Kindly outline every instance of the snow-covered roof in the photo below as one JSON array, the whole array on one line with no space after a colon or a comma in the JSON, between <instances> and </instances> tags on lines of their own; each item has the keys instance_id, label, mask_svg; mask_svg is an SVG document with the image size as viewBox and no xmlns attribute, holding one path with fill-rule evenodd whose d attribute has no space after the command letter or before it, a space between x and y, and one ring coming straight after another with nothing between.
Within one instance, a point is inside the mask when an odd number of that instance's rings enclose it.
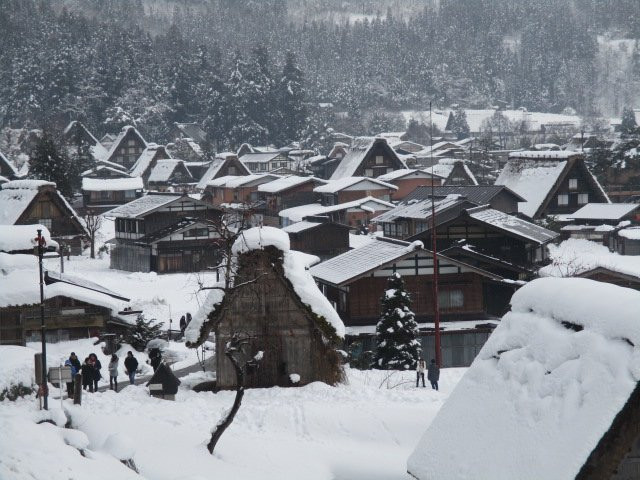
<instances>
[{"instance_id":1,"label":"snow-covered roof","mask_svg":"<svg viewBox=\"0 0 640 480\"><path fill-rule=\"evenodd\" d=\"M321 215L342 210L361 209L373 213L377 211L386 210L394 208L394 204L370 196L350 202L329 206L324 206L318 203L303 205L281 210L279 216L288 219L293 222L298 222L308 216Z\"/></svg>"},{"instance_id":2,"label":"snow-covered roof","mask_svg":"<svg viewBox=\"0 0 640 480\"><path fill-rule=\"evenodd\" d=\"M149 176L148 181L151 182L165 182L169 181L175 170L177 168L182 165L184 168L184 161L176 159L164 159L162 160L158 160L156 164L153 168ZM185 166L184 170L191 176Z\"/></svg>"},{"instance_id":3,"label":"snow-covered roof","mask_svg":"<svg viewBox=\"0 0 640 480\"><path fill-rule=\"evenodd\" d=\"M105 216L110 217L133 218L141 215L166 205L180 199L183 195L166 193L168 194L149 194L134 200L118 207L105 213Z\"/></svg>"},{"instance_id":4,"label":"snow-covered roof","mask_svg":"<svg viewBox=\"0 0 640 480\"><path fill-rule=\"evenodd\" d=\"M424 170L408 169L398 169L375 178L378 180L385 182L390 182L396 180L407 178L432 178L436 175L429 173Z\"/></svg>"},{"instance_id":5,"label":"snow-covered roof","mask_svg":"<svg viewBox=\"0 0 640 480\"><path fill-rule=\"evenodd\" d=\"M360 165L376 142L382 142L387 143L384 138L364 137L355 137L350 146L346 149L346 153L338 165L331 177L332 180L353 176ZM393 149L389 149L393 154ZM400 163L404 163L402 161L398 159Z\"/></svg>"},{"instance_id":6,"label":"snow-covered roof","mask_svg":"<svg viewBox=\"0 0 640 480\"><path fill-rule=\"evenodd\" d=\"M349 251L325 261L311 268L311 274L318 279L334 285L341 285L398 259L410 253L423 248L422 242L416 241L412 243L384 238L376 237L375 240L359 248Z\"/></svg>"},{"instance_id":7,"label":"snow-covered roof","mask_svg":"<svg viewBox=\"0 0 640 480\"><path fill-rule=\"evenodd\" d=\"M619 230L618 235L621 237L631 240L640 240L640 227L629 227L631 228L626 228Z\"/></svg>"},{"instance_id":8,"label":"snow-covered roof","mask_svg":"<svg viewBox=\"0 0 640 480\"><path fill-rule=\"evenodd\" d=\"M272 246L283 252L283 265L285 275L290 282L301 301L305 304L317 315L324 318L335 330L338 337L344 338L345 330L343 322L329 302L320 291L306 267L305 262L298 256L296 252L290 251L289 235L280 229L272 227L255 227L242 232L231 249L234 255L245 253L254 250L261 250L268 246Z\"/></svg>"},{"instance_id":9,"label":"snow-covered roof","mask_svg":"<svg viewBox=\"0 0 640 480\"><path fill-rule=\"evenodd\" d=\"M637 313L640 309L640 292L586 279L543 278L530 282L515 293L511 300L512 308L489 338L477 357L428 428L408 461L408 472L419 480L446 478L511 479L574 479L624 406L640 380L639 356L640 330Z\"/></svg>"},{"instance_id":10,"label":"snow-covered roof","mask_svg":"<svg viewBox=\"0 0 640 480\"><path fill-rule=\"evenodd\" d=\"M0 193L0 224L11 225L15 223L37 195L40 187L45 186L50 186L55 188L55 183L38 180L14 180L3 184Z\"/></svg>"},{"instance_id":11,"label":"snow-covered roof","mask_svg":"<svg viewBox=\"0 0 640 480\"><path fill-rule=\"evenodd\" d=\"M533 218L562 174L567 164L567 160L539 160L532 162L508 161L495 182L496 185L504 185L522 197L526 199L526 202L519 202L519 211L528 217ZM555 152L533 152L537 153L557 153Z\"/></svg>"},{"instance_id":12,"label":"snow-covered roof","mask_svg":"<svg viewBox=\"0 0 640 480\"><path fill-rule=\"evenodd\" d=\"M268 193L278 193L303 184L308 182L312 182L316 184L326 184L328 181L314 177L310 177L290 175L291 176L286 176L258 186L258 191Z\"/></svg>"},{"instance_id":13,"label":"snow-covered roof","mask_svg":"<svg viewBox=\"0 0 640 480\"><path fill-rule=\"evenodd\" d=\"M1 163L5 164L8 169L10 170L12 175L17 175L18 171L15 166L11 161L9 161L7 157L0 151L0 163Z\"/></svg>"},{"instance_id":14,"label":"snow-covered roof","mask_svg":"<svg viewBox=\"0 0 640 480\"><path fill-rule=\"evenodd\" d=\"M46 243L46 247L53 247L58 248L58 244L51 239L50 232L45 226L37 224L31 225L0 225L0 252L7 252L27 250L33 249L36 245L35 239L37 236L37 230L40 229Z\"/></svg>"},{"instance_id":15,"label":"snow-covered roof","mask_svg":"<svg viewBox=\"0 0 640 480\"><path fill-rule=\"evenodd\" d=\"M289 233L296 233L311 229L317 227L323 223L303 220L292 224L282 228L283 231Z\"/></svg>"},{"instance_id":16,"label":"snow-covered roof","mask_svg":"<svg viewBox=\"0 0 640 480\"><path fill-rule=\"evenodd\" d=\"M279 175L269 174L252 174L243 176L231 175L217 178L208 182L207 185L215 187L238 188L250 183L258 182L263 183L269 182L278 179Z\"/></svg>"},{"instance_id":17,"label":"snow-covered roof","mask_svg":"<svg viewBox=\"0 0 640 480\"><path fill-rule=\"evenodd\" d=\"M236 156L234 153L226 152L217 155L196 186L196 189L201 191L205 189L209 182L213 180L227 162L229 160ZM239 164L244 170L244 172L237 172L240 174L251 175L249 170L240 159L237 159Z\"/></svg>"},{"instance_id":18,"label":"snow-covered roof","mask_svg":"<svg viewBox=\"0 0 640 480\"><path fill-rule=\"evenodd\" d=\"M468 167L465 161L454 158L442 158L438 159L438 163L430 167L423 169L427 173L447 179L449 178L457 165L460 165L474 186L479 184L475 176Z\"/></svg>"},{"instance_id":19,"label":"snow-covered roof","mask_svg":"<svg viewBox=\"0 0 640 480\"><path fill-rule=\"evenodd\" d=\"M506 232L517 236L526 238L542 245L551 241L560 235L555 232L520 218L505 213L486 206L481 206L466 210L467 214L472 218L495 227Z\"/></svg>"},{"instance_id":20,"label":"snow-covered roof","mask_svg":"<svg viewBox=\"0 0 640 480\"><path fill-rule=\"evenodd\" d=\"M282 154L278 151L272 151L274 152L260 153L247 153L242 156L243 162L248 163L266 163L272 160Z\"/></svg>"},{"instance_id":21,"label":"snow-covered roof","mask_svg":"<svg viewBox=\"0 0 640 480\"><path fill-rule=\"evenodd\" d=\"M569 215L568 218L578 220L618 220L630 214L635 210L640 208L640 205L629 203L589 203L584 206L572 214Z\"/></svg>"},{"instance_id":22,"label":"snow-covered roof","mask_svg":"<svg viewBox=\"0 0 640 480\"><path fill-rule=\"evenodd\" d=\"M435 207L436 216L443 211L465 201L457 195L449 195L443 199L436 199L433 206L431 198L420 200L416 200L406 203L401 204L390 210L379 215L371 220L374 222L394 222L399 219L403 218L418 219L424 219L431 218L432 211L432 207Z\"/></svg>"},{"instance_id":23,"label":"snow-covered roof","mask_svg":"<svg viewBox=\"0 0 640 480\"><path fill-rule=\"evenodd\" d=\"M120 178L107 178L103 179L97 178L85 178L82 179L82 191L116 191L137 190L141 190L143 187L142 177Z\"/></svg>"},{"instance_id":24,"label":"snow-covered roof","mask_svg":"<svg viewBox=\"0 0 640 480\"><path fill-rule=\"evenodd\" d=\"M158 151L158 150L162 149L166 156L170 157L164 146L159 145L155 143L149 143L140 155L132 167L130 172L132 176L141 177L147 170L151 162Z\"/></svg>"},{"instance_id":25,"label":"snow-covered roof","mask_svg":"<svg viewBox=\"0 0 640 480\"><path fill-rule=\"evenodd\" d=\"M579 152L563 150L556 151L546 150L541 151L533 150L531 151L517 151L509 153L509 159L516 159L520 158L525 159L544 159L565 160L569 158L582 155Z\"/></svg>"},{"instance_id":26,"label":"snow-covered roof","mask_svg":"<svg viewBox=\"0 0 640 480\"><path fill-rule=\"evenodd\" d=\"M369 182L378 185L382 188L386 188L394 190L398 190L398 187L394 185L375 178L363 177L346 177L328 181L325 185L323 185L314 188L314 191L318 193L335 193L348 188L352 187L357 184L363 182Z\"/></svg>"},{"instance_id":27,"label":"snow-covered roof","mask_svg":"<svg viewBox=\"0 0 640 480\"><path fill-rule=\"evenodd\" d=\"M131 131L135 133L141 140L146 147L147 143L139 132L134 126L129 125L123 127L120 132L111 145L108 152L104 158L106 160L110 159L118 148L126 135Z\"/></svg>"}]
</instances>

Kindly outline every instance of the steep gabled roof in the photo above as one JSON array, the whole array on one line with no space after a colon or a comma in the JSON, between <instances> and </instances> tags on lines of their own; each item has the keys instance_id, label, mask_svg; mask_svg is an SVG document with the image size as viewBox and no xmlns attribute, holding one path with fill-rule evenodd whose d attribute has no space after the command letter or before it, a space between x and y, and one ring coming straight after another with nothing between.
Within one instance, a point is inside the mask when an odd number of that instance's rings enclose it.
<instances>
[{"instance_id":1,"label":"steep gabled roof","mask_svg":"<svg viewBox=\"0 0 640 480\"><path fill-rule=\"evenodd\" d=\"M148 181L150 183L154 182L158 183L169 182L176 173L182 171L182 174L191 180L193 180L192 175L186 167L183 160L175 159L164 159L162 160L158 160L156 164L153 168L149 176Z\"/></svg>"},{"instance_id":2,"label":"steep gabled roof","mask_svg":"<svg viewBox=\"0 0 640 480\"><path fill-rule=\"evenodd\" d=\"M167 151L165 147L154 143L149 143L133 165L130 171L132 176L140 177L147 174L152 162L155 159L170 159L171 155Z\"/></svg>"},{"instance_id":3,"label":"steep gabled roof","mask_svg":"<svg viewBox=\"0 0 640 480\"><path fill-rule=\"evenodd\" d=\"M348 147L345 155L341 160L331 177L332 180L345 178L354 176L357 170L370 152L376 146L381 145L395 161L397 168L406 168L405 164L397 155L384 138L364 137L355 137L350 147Z\"/></svg>"},{"instance_id":4,"label":"steep gabled roof","mask_svg":"<svg viewBox=\"0 0 640 480\"><path fill-rule=\"evenodd\" d=\"M572 168L581 168L587 180L591 185L601 196L601 200L608 203L609 199L597 180L587 168L582 155L576 152L558 151L529 151L525 152L515 152L510 155L510 159L501 172L495 184L506 186L527 200L519 204L519 211L530 218L538 218L550 202L562 181Z\"/></svg>"},{"instance_id":5,"label":"steep gabled roof","mask_svg":"<svg viewBox=\"0 0 640 480\"><path fill-rule=\"evenodd\" d=\"M196 189L200 190L204 190L209 182L217 177L220 171L227 165L232 162L236 165L238 165L241 171L237 172L237 176L248 175L252 174L243 161L238 158L235 154L229 153L224 154L221 154L215 158L196 186Z\"/></svg>"},{"instance_id":6,"label":"steep gabled roof","mask_svg":"<svg viewBox=\"0 0 640 480\"><path fill-rule=\"evenodd\" d=\"M478 185L478 181L465 162L459 159L451 158L443 158L438 160L438 163L430 167L424 169L424 171L440 177L445 178L445 182L450 181L455 174L459 173L468 178L472 185Z\"/></svg>"},{"instance_id":7,"label":"steep gabled roof","mask_svg":"<svg viewBox=\"0 0 640 480\"><path fill-rule=\"evenodd\" d=\"M146 147L147 143L137 129L133 126L129 125L122 128L121 132L118 135L111 145L109 150L104 158L105 160L110 161L116 151L120 146L126 135L130 132L138 136L141 141Z\"/></svg>"},{"instance_id":8,"label":"steep gabled roof","mask_svg":"<svg viewBox=\"0 0 640 480\"><path fill-rule=\"evenodd\" d=\"M11 161L9 161L7 157L0 151L0 172L5 174L5 175L10 177L14 176L18 174L17 170Z\"/></svg>"}]
</instances>

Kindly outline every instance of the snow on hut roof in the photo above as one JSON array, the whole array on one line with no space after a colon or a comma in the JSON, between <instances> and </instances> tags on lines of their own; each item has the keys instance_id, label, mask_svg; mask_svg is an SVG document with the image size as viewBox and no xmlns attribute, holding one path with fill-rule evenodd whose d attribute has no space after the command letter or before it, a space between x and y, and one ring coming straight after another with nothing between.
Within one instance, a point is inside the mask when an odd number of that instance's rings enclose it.
<instances>
[{"instance_id":1,"label":"snow on hut roof","mask_svg":"<svg viewBox=\"0 0 640 480\"><path fill-rule=\"evenodd\" d=\"M303 220L289 225L281 229L288 233L296 233L311 229L323 224L321 222L317 222L307 221Z\"/></svg>"},{"instance_id":2,"label":"snow on hut roof","mask_svg":"<svg viewBox=\"0 0 640 480\"><path fill-rule=\"evenodd\" d=\"M161 194L148 194L118 207L105 213L105 216L109 217L134 218L171 203L183 197L182 194L165 193Z\"/></svg>"},{"instance_id":3,"label":"snow on hut roof","mask_svg":"<svg viewBox=\"0 0 640 480\"><path fill-rule=\"evenodd\" d=\"M640 306L640 293L634 290L585 279L542 278L528 283L513 295L511 310L493 332L473 363L428 428L408 461L408 470L416 479L451 478L486 478L497 479L550 478L562 480L574 479L624 406L640 380L638 346L640 342L640 323L636 320ZM483 432L477 436L468 432Z\"/></svg>"},{"instance_id":4,"label":"snow on hut roof","mask_svg":"<svg viewBox=\"0 0 640 480\"><path fill-rule=\"evenodd\" d=\"M309 182L324 184L328 181L310 176L302 176L290 175L262 184L258 186L258 191L268 193L278 193L303 184Z\"/></svg>"},{"instance_id":5,"label":"snow on hut roof","mask_svg":"<svg viewBox=\"0 0 640 480\"><path fill-rule=\"evenodd\" d=\"M456 165L461 165L469 179L474 185L478 185L478 182L475 176L468 167L465 161L454 158L442 158L438 159L438 163L422 170L426 172L447 179L452 173Z\"/></svg>"},{"instance_id":6,"label":"snow on hut roof","mask_svg":"<svg viewBox=\"0 0 640 480\"><path fill-rule=\"evenodd\" d=\"M589 203L584 206L572 214L568 215L568 218L578 220L619 220L628 215L640 207L638 204L626 203Z\"/></svg>"},{"instance_id":7,"label":"snow on hut roof","mask_svg":"<svg viewBox=\"0 0 640 480\"><path fill-rule=\"evenodd\" d=\"M426 199L413 201L399 205L392 209L379 215L371 220L375 222L393 222L400 218L423 219L431 218L432 210L432 201L430 197ZM449 195L443 199L438 198L434 200L436 216L443 211L458 204L467 201L458 195Z\"/></svg>"},{"instance_id":8,"label":"snow on hut roof","mask_svg":"<svg viewBox=\"0 0 640 480\"><path fill-rule=\"evenodd\" d=\"M251 174L242 176L234 175L230 175L217 178L208 182L207 186L233 188L238 188L250 183L259 182L258 184L272 181L278 179L280 176L273 174Z\"/></svg>"},{"instance_id":9,"label":"snow on hut roof","mask_svg":"<svg viewBox=\"0 0 640 480\"><path fill-rule=\"evenodd\" d=\"M338 165L331 177L331 179L340 179L346 177L352 177L362 162L369 151L373 146L376 139L373 137L355 137L350 146L346 148L346 153ZM381 139L383 141L387 140Z\"/></svg>"},{"instance_id":10,"label":"snow on hut roof","mask_svg":"<svg viewBox=\"0 0 640 480\"><path fill-rule=\"evenodd\" d=\"M143 187L142 177L120 178L107 178L103 179L97 178L85 178L82 179L82 191L116 191L137 190L141 190Z\"/></svg>"},{"instance_id":11,"label":"snow on hut roof","mask_svg":"<svg viewBox=\"0 0 640 480\"><path fill-rule=\"evenodd\" d=\"M236 157L235 153L225 152L216 156L196 186L196 189L201 190L205 190L209 182L215 178L227 161ZM242 160L236 158L243 172L238 172L239 174L250 175L251 171L247 168Z\"/></svg>"},{"instance_id":12,"label":"snow on hut roof","mask_svg":"<svg viewBox=\"0 0 640 480\"><path fill-rule=\"evenodd\" d=\"M406 169L398 169L375 178L378 180L385 182L390 182L394 180L402 179L406 177L413 178L432 178L437 175L424 171L426 170Z\"/></svg>"},{"instance_id":13,"label":"snow on hut roof","mask_svg":"<svg viewBox=\"0 0 640 480\"><path fill-rule=\"evenodd\" d=\"M506 232L535 241L541 245L553 240L560 235L555 232L525 220L491 208L487 205L478 207L466 210L467 214L472 218L495 227Z\"/></svg>"},{"instance_id":14,"label":"snow on hut roof","mask_svg":"<svg viewBox=\"0 0 640 480\"><path fill-rule=\"evenodd\" d=\"M0 192L0 224L11 225L15 223L37 195L40 187L45 186L50 186L55 188L56 183L39 180L13 180L2 185Z\"/></svg>"},{"instance_id":15,"label":"snow on hut roof","mask_svg":"<svg viewBox=\"0 0 640 480\"><path fill-rule=\"evenodd\" d=\"M116 150L120 145L120 144L129 131L133 131L141 140L146 147L147 143L137 129L134 126L128 125L123 127L118 135L110 146L109 150L104 159L107 160L112 157Z\"/></svg>"},{"instance_id":16,"label":"snow on hut roof","mask_svg":"<svg viewBox=\"0 0 640 480\"><path fill-rule=\"evenodd\" d=\"M371 271L377 269L410 253L423 248L421 241L407 242L381 237L375 237L375 239L359 248L351 250L320 263L310 269L311 274L316 278L334 285L342 285Z\"/></svg>"},{"instance_id":17,"label":"snow on hut roof","mask_svg":"<svg viewBox=\"0 0 640 480\"><path fill-rule=\"evenodd\" d=\"M343 338L345 331L343 322L329 302L320 291L306 267L304 259L296 254L299 252L290 251L289 235L279 228L266 227L256 227L243 231L231 248L234 255L245 253L254 250L261 250L271 245L284 253L283 264L285 275L292 285L296 293L304 304L305 304L317 315L324 318L335 330L338 337Z\"/></svg>"},{"instance_id":18,"label":"snow on hut roof","mask_svg":"<svg viewBox=\"0 0 640 480\"><path fill-rule=\"evenodd\" d=\"M169 181L175 170L177 168L181 165L183 166L185 171L191 176L190 172L188 170L184 165L184 161L177 159L165 159L161 160L158 160L156 164L153 168L149 176L148 181L151 182L165 182Z\"/></svg>"},{"instance_id":19,"label":"snow on hut roof","mask_svg":"<svg viewBox=\"0 0 640 480\"><path fill-rule=\"evenodd\" d=\"M255 152L247 153L241 157L245 163L266 163L281 155L280 151L274 151L270 152L263 153L259 152Z\"/></svg>"},{"instance_id":20,"label":"snow on hut roof","mask_svg":"<svg viewBox=\"0 0 640 480\"><path fill-rule=\"evenodd\" d=\"M293 222L300 222L304 217L318 215L322 215L343 210L359 209L367 211L371 213L382 210L386 210L394 208L394 204L379 199L374 197L370 196L352 201L330 206L324 206L318 203L303 205L281 210L278 216L286 218Z\"/></svg>"},{"instance_id":21,"label":"snow on hut roof","mask_svg":"<svg viewBox=\"0 0 640 480\"><path fill-rule=\"evenodd\" d=\"M37 230L40 229L45 240L47 248L51 246L58 248L57 242L53 241L49 231L45 226L37 224L31 225L0 225L0 252L7 252L27 250L32 250L36 244L34 240L37 236Z\"/></svg>"},{"instance_id":22,"label":"snow on hut roof","mask_svg":"<svg viewBox=\"0 0 640 480\"><path fill-rule=\"evenodd\" d=\"M134 164L131 169L131 175L138 177L142 176L148 168L153 158L156 154L159 149L163 149L166 155L170 157L164 146L159 145L155 143L149 143L140 155Z\"/></svg>"},{"instance_id":23,"label":"snow on hut roof","mask_svg":"<svg viewBox=\"0 0 640 480\"><path fill-rule=\"evenodd\" d=\"M559 179L567 164L567 160L537 160L533 162L508 161L495 182L496 185L504 185L522 197L526 199L526 202L519 202L519 211L529 217L533 218L551 190ZM558 153L556 152L532 152L536 153Z\"/></svg>"},{"instance_id":24,"label":"snow on hut roof","mask_svg":"<svg viewBox=\"0 0 640 480\"><path fill-rule=\"evenodd\" d=\"M618 235L621 237L631 240L640 240L640 227L631 227L629 228L625 228L621 230L619 230Z\"/></svg>"},{"instance_id":25,"label":"snow on hut roof","mask_svg":"<svg viewBox=\"0 0 640 480\"><path fill-rule=\"evenodd\" d=\"M19 173L18 172L14 164L10 161L8 159L0 150L0 163L1 163L5 164L8 169L10 170L12 175L16 175Z\"/></svg>"},{"instance_id":26,"label":"snow on hut roof","mask_svg":"<svg viewBox=\"0 0 640 480\"><path fill-rule=\"evenodd\" d=\"M578 152L574 151L562 150L556 151L548 150L536 151L538 150L533 150L529 151L517 151L509 153L509 159L546 159L565 160L572 157L578 156L582 156L582 154Z\"/></svg>"},{"instance_id":27,"label":"snow on hut roof","mask_svg":"<svg viewBox=\"0 0 640 480\"><path fill-rule=\"evenodd\" d=\"M314 188L314 191L318 193L335 193L349 188L361 182L370 182L380 186L381 187L397 190L399 188L394 185L375 178L363 177L345 177L333 180L329 180L326 184Z\"/></svg>"}]
</instances>

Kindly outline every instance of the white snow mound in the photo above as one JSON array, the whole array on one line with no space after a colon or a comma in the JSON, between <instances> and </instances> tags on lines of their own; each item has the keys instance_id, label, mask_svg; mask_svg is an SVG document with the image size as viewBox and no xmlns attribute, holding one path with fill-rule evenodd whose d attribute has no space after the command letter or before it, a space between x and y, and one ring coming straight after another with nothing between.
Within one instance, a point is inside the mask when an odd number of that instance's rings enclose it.
<instances>
[{"instance_id":1,"label":"white snow mound","mask_svg":"<svg viewBox=\"0 0 640 480\"><path fill-rule=\"evenodd\" d=\"M268 246L273 246L284 252L290 251L290 243L288 234L282 230L274 227L262 226L264 227L254 227L243 232L235 242L232 248L232 253L235 255L248 252L254 250L261 250Z\"/></svg>"}]
</instances>

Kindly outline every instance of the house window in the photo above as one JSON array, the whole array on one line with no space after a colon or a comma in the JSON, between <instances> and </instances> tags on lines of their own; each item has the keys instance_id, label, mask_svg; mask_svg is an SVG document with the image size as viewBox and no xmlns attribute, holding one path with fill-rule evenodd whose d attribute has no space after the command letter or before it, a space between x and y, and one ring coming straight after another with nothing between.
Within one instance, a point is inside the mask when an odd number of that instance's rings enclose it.
<instances>
[{"instance_id":1,"label":"house window","mask_svg":"<svg viewBox=\"0 0 640 480\"><path fill-rule=\"evenodd\" d=\"M373 177L373 170L372 168L368 168L364 170L364 176L367 177Z\"/></svg>"},{"instance_id":2,"label":"house window","mask_svg":"<svg viewBox=\"0 0 640 480\"><path fill-rule=\"evenodd\" d=\"M576 190L578 187L578 180L574 178L570 178L572 179L569 179L569 189L572 190Z\"/></svg>"},{"instance_id":3,"label":"house window","mask_svg":"<svg viewBox=\"0 0 640 480\"><path fill-rule=\"evenodd\" d=\"M128 140L128 145L131 146L135 146L135 139L132 139Z\"/></svg>"},{"instance_id":4,"label":"house window","mask_svg":"<svg viewBox=\"0 0 640 480\"><path fill-rule=\"evenodd\" d=\"M380 165L384 164L384 157L382 156L377 156L376 155L375 160L376 165Z\"/></svg>"},{"instance_id":5,"label":"house window","mask_svg":"<svg viewBox=\"0 0 640 480\"><path fill-rule=\"evenodd\" d=\"M458 289L452 290L446 290L438 292L439 307L443 310L464 308L464 296L463 291Z\"/></svg>"},{"instance_id":6,"label":"house window","mask_svg":"<svg viewBox=\"0 0 640 480\"><path fill-rule=\"evenodd\" d=\"M589 201L589 194L587 193L582 193L578 194L578 204L583 205L588 203Z\"/></svg>"},{"instance_id":7,"label":"house window","mask_svg":"<svg viewBox=\"0 0 640 480\"><path fill-rule=\"evenodd\" d=\"M565 206L569 204L569 195L565 194L559 194L558 197L558 205L561 206Z\"/></svg>"},{"instance_id":8,"label":"house window","mask_svg":"<svg viewBox=\"0 0 640 480\"><path fill-rule=\"evenodd\" d=\"M130 200L135 198L136 194L135 190L126 190L125 193L125 199Z\"/></svg>"},{"instance_id":9,"label":"house window","mask_svg":"<svg viewBox=\"0 0 640 480\"><path fill-rule=\"evenodd\" d=\"M195 228L184 232L184 236L185 238L190 237L208 237L209 232L207 228Z\"/></svg>"},{"instance_id":10,"label":"house window","mask_svg":"<svg viewBox=\"0 0 640 480\"><path fill-rule=\"evenodd\" d=\"M112 192L106 191L100 191L100 196L101 200L109 200L111 197L110 193Z\"/></svg>"},{"instance_id":11,"label":"house window","mask_svg":"<svg viewBox=\"0 0 640 480\"><path fill-rule=\"evenodd\" d=\"M48 229L51 229L52 227L52 219L50 218L43 218L45 219L40 219L39 218L38 223L44 226Z\"/></svg>"},{"instance_id":12,"label":"house window","mask_svg":"<svg viewBox=\"0 0 640 480\"><path fill-rule=\"evenodd\" d=\"M230 166L228 169L228 174L231 175L236 175L236 167L234 166Z\"/></svg>"}]
</instances>

